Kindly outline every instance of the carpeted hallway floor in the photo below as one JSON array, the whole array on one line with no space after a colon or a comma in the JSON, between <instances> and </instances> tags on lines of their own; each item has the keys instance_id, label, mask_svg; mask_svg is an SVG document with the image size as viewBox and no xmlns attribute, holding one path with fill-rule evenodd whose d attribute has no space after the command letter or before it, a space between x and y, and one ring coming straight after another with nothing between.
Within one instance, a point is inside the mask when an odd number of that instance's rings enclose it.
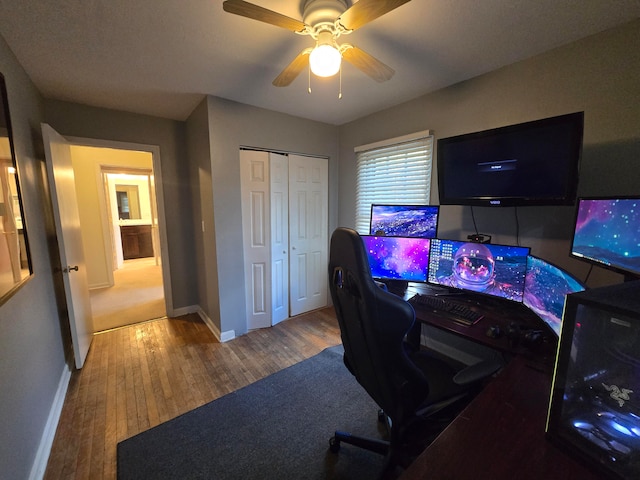
<instances>
[{"instance_id":1,"label":"carpeted hallway floor","mask_svg":"<svg viewBox=\"0 0 640 480\"><path fill-rule=\"evenodd\" d=\"M95 331L101 331L166 316L161 266L156 265L153 257L125 261L123 268L114 271L115 286L90 291L92 311Z\"/></svg>"}]
</instances>

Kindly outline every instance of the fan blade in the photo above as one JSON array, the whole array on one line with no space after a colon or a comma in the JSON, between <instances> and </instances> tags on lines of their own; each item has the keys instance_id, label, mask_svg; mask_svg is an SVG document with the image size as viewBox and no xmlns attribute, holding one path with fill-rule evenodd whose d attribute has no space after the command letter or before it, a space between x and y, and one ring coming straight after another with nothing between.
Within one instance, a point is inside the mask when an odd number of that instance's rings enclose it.
<instances>
[{"instance_id":1,"label":"fan blade","mask_svg":"<svg viewBox=\"0 0 640 480\"><path fill-rule=\"evenodd\" d=\"M357 47L349 46L342 53L343 58L357 68L378 82L383 82L392 78L395 72L394 70L372 56Z\"/></svg>"},{"instance_id":2,"label":"fan blade","mask_svg":"<svg viewBox=\"0 0 640 480\"><path fill-rule=\"evenodd\" d=\"M409 2L411 0L360 0L348 9L338 18L338 22L347 30L355 30L383 15Z\"/></svg>"},{"instance_id":3,"label":"fan blade","mask_svg":"<svg viewBox=\"0 0 640 480\"><path fill-rule=\"evenodd\" d=\"M263 22L290 30L294 32L303 32L307 28L306 24L300 21L259 6L250 3L242 0L227 0L223 2L223 9L227 12Z\"/></svg>"},{"instance_id":4,"label":"fan blade","mask_svg":"<svg viewBox=\"0 0 640 480\"><path fill-rule=\"evenodd\" d=\"M300 53L276 78L272 83L275 87L284 87L290 85L297 76L301 73L303 69L307 67L309 62L309 55L312 49L311 48L307 48Z\"/></svg>"}]
</instances>

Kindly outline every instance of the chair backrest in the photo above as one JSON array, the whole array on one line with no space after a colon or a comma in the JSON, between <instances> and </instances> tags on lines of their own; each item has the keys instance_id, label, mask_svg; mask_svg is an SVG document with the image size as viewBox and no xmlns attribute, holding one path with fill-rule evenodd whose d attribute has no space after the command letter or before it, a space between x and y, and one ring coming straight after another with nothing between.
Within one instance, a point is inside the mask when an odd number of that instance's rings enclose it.
<instances>
[{"instance_id":1,"label":"chair backrest","mask_svg":"<svg viewBox=\"0 0 640 480\"><path fill-rule=\"evenodd\" d=\"M405 336L415 322L415 313L412 306L401 298L380 288L372 278L367 254L362 240L355 230L339 227L332 234L329 259L329 276L330 290L341 332L341 336L345 352L344 359L346 365L366 391L393 420L396 413L409 414L427 397L429 391L428 382L424 375L409 359L405 342Z\"/></svg>"}]
</instances>

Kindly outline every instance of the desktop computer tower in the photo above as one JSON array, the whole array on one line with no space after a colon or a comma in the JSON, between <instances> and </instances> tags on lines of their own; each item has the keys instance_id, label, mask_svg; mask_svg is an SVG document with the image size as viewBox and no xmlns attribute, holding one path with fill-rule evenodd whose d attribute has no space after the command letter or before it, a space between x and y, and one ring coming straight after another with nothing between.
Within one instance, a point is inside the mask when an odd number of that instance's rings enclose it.
<instances>
[{"instance_id":1,"label":"desktop computer tower","mask_svg":"<svg viewBox=\"0 0 640 480\"><path fill-rule=\"evenodd\" d=\"M549 440L597 469L605 476L618 479L640 479L640 280L612 286L589 290L567 296L552 387L546 431Z\"/></svg>"}]
</instances>

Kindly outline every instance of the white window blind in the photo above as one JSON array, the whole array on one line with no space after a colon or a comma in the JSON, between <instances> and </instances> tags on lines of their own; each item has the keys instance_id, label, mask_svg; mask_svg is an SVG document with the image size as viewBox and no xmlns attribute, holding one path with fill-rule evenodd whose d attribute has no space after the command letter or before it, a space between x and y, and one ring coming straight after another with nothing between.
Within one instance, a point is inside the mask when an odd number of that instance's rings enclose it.
<instances>
[{"instance_id":1,"label":"white window blind","mask_svg":"<svg viewBox=\"0 0 640 480\"><path fill-rule=\"evenodd\" d=\"M355 148L357 165L356 216L356 230L361 234L369 234L371 204L395 204L418 205L429 204L430 196L433 136L429 130L413 134Z\"/></svg>"}]
</instances>

